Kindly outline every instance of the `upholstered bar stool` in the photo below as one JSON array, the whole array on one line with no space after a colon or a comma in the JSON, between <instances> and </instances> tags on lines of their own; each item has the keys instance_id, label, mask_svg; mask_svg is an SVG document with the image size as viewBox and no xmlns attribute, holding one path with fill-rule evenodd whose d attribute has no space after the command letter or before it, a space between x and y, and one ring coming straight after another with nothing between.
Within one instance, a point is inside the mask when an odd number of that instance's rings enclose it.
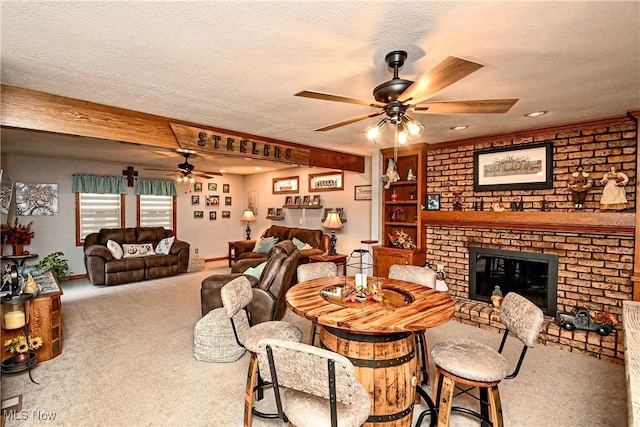
<instances>
[{"instance_id":1,"label":"upholstered bar stool","mask_svg":"<svg viewBox=\"0 0 640 427\"><path fill-rule=\"evenodd\" d=\"M511 291L505 296L500 311L500 320L506 328L498 351L481 343L463 339L451 339L436 344L431 352L437 371L434 393L437 397L438 407L438 426L448 426L452 410L462 412L480 418L484 423L490 423L496 427L503 427L502 410L498 386L502 379L511 379L516 377L521 367L528 348L533 347L539 335L543 319L542 310L525 298ZM463 391L456 395L464 393L471 395L468 390L478 387L481 412L479 413L467 408L453 407L452 402L456 387ZM522 343L523 347L519 359L512 373L509 375L509 365L502 353L510 330ZM415 426L419 426L422 421L422 413Z\"/></svg>"},{"instance_id":2,"label":"upholstered bar stool","mask_svg":"<svg viewBox=\"0 0 640 427\"><path fill-rule=\"evenodd\" d=\"M391 279L401 280L419 284L435 289L436 283L436 272L430 268L411 265L405 265L395 264L390 267L388 275ZM415 346L418 351L418 368L422 374L422 379L421 384L428 384L429 380L428 369L428 348L426 338L425 331L419 331L414 333L415 339ZM418 394L415 398L419 399Z\"/></svg>"},{"instance_id":3,"label":"upholstered bar stool","mask_svg":"<svg viewBox=\"0 0 640 427\"><path fill-rule=\"evenodd\" d=\"M297 267L297 272L298 282L303 282L309 280L328 277L335 277L338 275L337 270L337 265L332 262L318 262L316 263L302 264ZM316 333L316 324L312 322L309 339L309 344L314 345Z\"/></svg>"},{"instance_id":4,"label":"upholstered bar stool","mask_svg":"<svg viewBox=\"0 0 640 427\"><path fill-rule=\"evenodd\" d=\"M273 383L279 416L282 420L298 427L319 427L323 426L360 427L369 417L371 402L367 390L356 380L353 364L349 359L334 352L300 343L269 339L258 342L258 357L261 370L266 379Z\"/></svg>"},{"instance_id":5,"label":"upholstered bar stool","mask_svg":"<svg viewBox=\"0 0 640 427\"><path fill-rule=\"evenodd\" d=\"M265 384L259 374L257 356L258 342L263 339L270 338L288 341L300 342L302 338L301 330L287 322L281 321L271 321L263 322L245 329L236 324L235 316L243 309L247 315L242 318L252 324L247 306L253 300L253 292L249 280L243 276L239 276L221 288L221 297L226 316L230 319L237 343L248 350L251 354L245 394L244 427L251 427L253 414L266 418L277 418L279 414L268 414L262 413L253 408L254 395L257 391L260 397Z\"/></svg>"}]
</instances>

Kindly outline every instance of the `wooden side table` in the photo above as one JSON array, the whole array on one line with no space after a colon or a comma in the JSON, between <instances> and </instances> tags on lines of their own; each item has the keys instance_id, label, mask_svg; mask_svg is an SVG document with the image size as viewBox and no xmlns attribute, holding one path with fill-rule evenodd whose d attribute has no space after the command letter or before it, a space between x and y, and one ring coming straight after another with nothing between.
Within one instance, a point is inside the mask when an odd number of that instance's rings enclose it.
<instances>
[{"instance_id":1,"label":"wooden side table","mask_svg":"<svg viewBox=\"0 0 640 427\"><path fill-rule=\"evenodd\" d=\"M346 276L346 265L347 255L339 254L334 255L313 255L309 257L309 263L320 262L333 262L337 265L343 265L343 275Z\"/></svg>"},{"instance_id":2,"label":"wooden side table","mask_svg":"<svg viewBox=\"0 0 640 427\"><path fill-rule=\"evenodd\" d=\"M63 293L51 272L47 272L42 276L34 278L38 284L44 283L46 292L40 294L31 300L29 308L29 333L30 337L34 337L38 336L42 338L43 344L39 349L35 350L38 362L42 362L56 357L62 353L62 320L61 297ZM2 329L2 342L11 339L20 334L22 334L22 330L6 330ZM2 357L3 359L12 355L2 346Z\"/></svg>"}]
</instances>

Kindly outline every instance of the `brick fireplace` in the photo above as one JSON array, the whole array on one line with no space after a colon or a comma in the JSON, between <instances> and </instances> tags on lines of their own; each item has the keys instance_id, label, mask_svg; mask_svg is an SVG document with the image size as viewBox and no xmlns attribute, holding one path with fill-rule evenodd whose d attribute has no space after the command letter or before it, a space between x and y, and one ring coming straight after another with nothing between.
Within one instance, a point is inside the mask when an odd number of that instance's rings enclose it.
<instances>
[{"instance_id":1,"label":"brick fireplace","mask_svg":"<svg viewBox=\"0 0 640 427\"><path fill-rule=\"evenodd\" d=\"M498 330L503 327L490 303L469 299L470 247L555 255L558 261L556 298L558 311L569 311L576 306L595 310L608 310L621 321L622 301L633 299L633 284L631 280L634 263L637 123L630 118L619 118L615 120L586 123L560 129L523 132L517 135L439 144L428 150L427 172L427 192L440 194L441 212L422 211L422 220L426 227L426 257L429 265L444 264L447 277L446 281L452 295L456 300L456 320L490 330ZM477 150L538 142L553 141L553 189L473 192L473 153ZM571 351L581 352L623 364L624 350L622 327L619 323L611 334L603 337L591 332L562 330L551 316L546 316L540 340L543 344ZM611 165L631 177L626 189L630 209L623 213L599 212L599 203L602 187L598 182ZM594 186L589 192L582 212L574 212L566 181L578 165L582 165L594 181ZM500 202L508 207L513 201L522 202L524 212L474 212L475 202L481 202L486 211L493 203ZM453 211L453 192L461 192L463 211ZM540 212L544 203L550 212Z\"/></svg>"}]
</instances>

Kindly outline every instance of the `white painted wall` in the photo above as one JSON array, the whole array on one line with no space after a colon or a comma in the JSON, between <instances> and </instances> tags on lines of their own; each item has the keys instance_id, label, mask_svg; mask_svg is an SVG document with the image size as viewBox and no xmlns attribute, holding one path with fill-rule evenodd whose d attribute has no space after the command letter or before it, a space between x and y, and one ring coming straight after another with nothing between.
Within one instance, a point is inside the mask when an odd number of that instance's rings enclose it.
<instances>
[{"instance_id":1,"label":"white painted wall","mask_svg":"<svg viewBox=\"0 0 640 427\"><path fill-rule=\"evenodd\" d=\"M345 172L345 190L314 193L308 192L308 174L329 171L331 169L293 168L270 173L263 173L247 176L227 175L209 180L202 180L204 191L196 193L192 184L178 184L177 217L177 237L191 244L192 251L196 249L207 259L227 256L228 241L245 239L245 225L240 219L248 204L248 191L258 191L258 212L257 221L251 224L253 238L257 237L272 224L317 229L322 229L321 222L323 209L293 210L285 209L285 221L274 221L265 219L268 207L282 207L285 196L272 194L272 178L298 175L300 179L300 195L317 194L321 195L321 203L325 208L342 207L348 221L341 230L337 230L337 251L348 255L354 248L360 247L360 241L371 238L372 201L354 201L354 186L371 184L371 161L367 158L364 173ZM131 163L123 162L83 161L2 153L1 166L10 178L15 182L57 183L59 192L59 213L55 216L32 216L19 218L21 223L33 222L35 237L26 249L43 257L52 252L62 251L69 261L73 274L86 274L83 259L83 248L75 245L75 197L71 190L73 173L119 175ZM132 227L136 225L136 198L132 187L125 199L126 226ZM220 196L220 206L214 209L205 205L205 195L216 194ZM142 177L159 177L132 164ZM195 219L193 213L196 209L204 211L204 219ZM209 221L209 213L213 209L219 213L216 221ZM191 195L200 195L199 205L191 205ZM14 199L8 216L11 221L15 219ZM217 191L208 191L208 182L217 182ZM222 184L230 184L230 193L222 193ZM231 212L231 219L223 219L221 213L226 210ZM225 206L225 196L232 197L232 206ZM3 254L11 254L11 247L6 247ZM374 186L374 201L377 193ZM331 230L323 229L326 234Z\"/></svg>"}]
</instances>

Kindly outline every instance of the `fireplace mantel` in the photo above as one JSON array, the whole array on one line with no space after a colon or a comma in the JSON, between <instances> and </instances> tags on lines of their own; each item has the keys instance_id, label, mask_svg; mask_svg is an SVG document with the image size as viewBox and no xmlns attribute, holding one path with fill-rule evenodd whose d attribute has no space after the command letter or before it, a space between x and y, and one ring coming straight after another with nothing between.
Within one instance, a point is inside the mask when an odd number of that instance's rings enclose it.
<instances>
[{"instance_id":1,"label":"fireplace mantel","mask_svg":"<svg viewBox=\"0 0 640 427\"><path fill-rule=\"evenodd\" d=\"M489 229L523 230L599 234L612 235L635 236L636 213L610 213L572 212L528 212L524 211L516 212L510 211L504 212L482 211L421 211L422 222L427 226L458 228Z\"/></svg>"}]
</instances>

